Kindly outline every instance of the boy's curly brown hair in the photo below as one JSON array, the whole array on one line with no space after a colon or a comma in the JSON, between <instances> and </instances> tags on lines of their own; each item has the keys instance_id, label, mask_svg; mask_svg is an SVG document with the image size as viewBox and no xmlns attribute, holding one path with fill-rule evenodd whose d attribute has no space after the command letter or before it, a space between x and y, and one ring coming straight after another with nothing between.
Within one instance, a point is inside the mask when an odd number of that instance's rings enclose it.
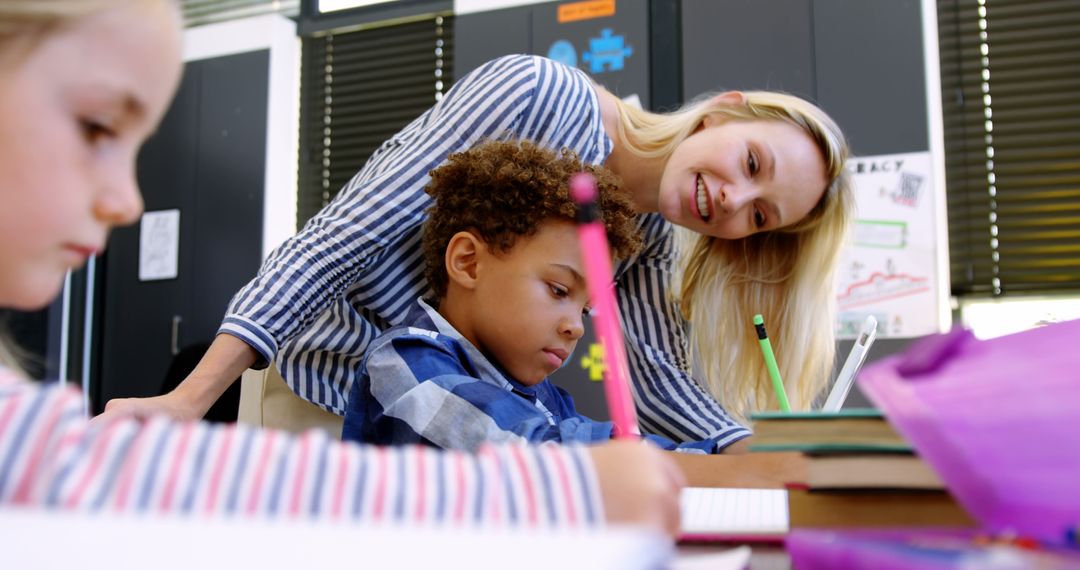
<instances>
[{"instance_id":1,"label":"boy's curly brown hair","mask_svg":"<svg viewBox=\"0 0 1080 570\"><path fill-rule=\"evenodd\" d=\"M445 250L452 236L461 231L471 231L483 240L491 252L504 253L509 251L519 237L534 235L543 223L553 219L574 221L577 208L569 193L569 180L573 174L583 171L591 173L596 178L598 214L605 225L611 250L617 260L626 257L640 250L641 240L636 227L635 214L629 197L620 189L617 178L606 168L583 164L572 150L565 149L558 153L527 141L493 141L483 143L468 150L450 155L446 163L430 172L430 181L425 190L434 200L423 229L423 243L427 278L439 299L446 295L448 276L445 265Z\"/></svg>"}]
</instances>

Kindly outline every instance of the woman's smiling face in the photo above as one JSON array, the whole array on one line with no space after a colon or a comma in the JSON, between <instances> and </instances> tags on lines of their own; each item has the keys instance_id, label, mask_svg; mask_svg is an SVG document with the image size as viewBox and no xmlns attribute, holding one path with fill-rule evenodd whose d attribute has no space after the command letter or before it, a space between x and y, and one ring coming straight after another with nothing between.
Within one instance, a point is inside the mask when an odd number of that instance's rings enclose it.
<instances>
[{"instance_id":1,"label":"woman's smiling face","mask_svg":"<svg viewBox=\"0 0 1080 570\"><path fill-rule=\"evenodd\" d=\"M822 154L809 134L794 124L780 121L722 121L709 115L700 128L679 144L665 165L659 192L659 211L669 221L702 234L725 239L739 239L758 232L772 230L791 225L803 219L821 199L827 186L826 168Z\"/></svg>"}]
</instances>

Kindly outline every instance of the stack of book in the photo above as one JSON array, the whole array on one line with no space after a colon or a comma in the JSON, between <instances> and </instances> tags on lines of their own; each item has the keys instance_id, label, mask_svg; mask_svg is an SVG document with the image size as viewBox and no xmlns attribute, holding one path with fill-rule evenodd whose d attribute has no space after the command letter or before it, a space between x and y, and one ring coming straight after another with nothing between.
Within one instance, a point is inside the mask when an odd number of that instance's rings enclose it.
<instances>
[{"instance_id":1,"label":"stack of book","mask_svg":"<svg viewBox=\"0 0 1080 570\"><path fill-rule=\"evenodd\" d=\"M972 519L952 497L941 480L931 467L913 452L911 445L893 429L878 411L870 409L852 409L834 413L813 412L799 413L761 413L753 416L755 432L751 452L800 452L806 459L805 476L787 483L790 527L921 527L925 526L964 527L973 525Z\"/></svg>"}]
</instances>

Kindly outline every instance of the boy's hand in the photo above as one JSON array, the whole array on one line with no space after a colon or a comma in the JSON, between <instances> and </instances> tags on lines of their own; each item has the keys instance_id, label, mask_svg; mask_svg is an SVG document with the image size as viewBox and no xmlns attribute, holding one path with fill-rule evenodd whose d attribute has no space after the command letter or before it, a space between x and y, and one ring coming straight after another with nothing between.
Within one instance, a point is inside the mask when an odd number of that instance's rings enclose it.
<instances>
[{"instance_id":1,"label":"boy's hand","mask_svg":"<svg viewBox=\"0 0 1080 570\"><path fill-rule=\"evenodd\" d=\"M649 444L640 441L624 440L614 440L589 449L599 481L606 518L609 524L627 524L648 527L662 531L673 537L677 537L680 527L680 490L685 484L684 475L671 457Z\"/></svg>"}]
</instances>

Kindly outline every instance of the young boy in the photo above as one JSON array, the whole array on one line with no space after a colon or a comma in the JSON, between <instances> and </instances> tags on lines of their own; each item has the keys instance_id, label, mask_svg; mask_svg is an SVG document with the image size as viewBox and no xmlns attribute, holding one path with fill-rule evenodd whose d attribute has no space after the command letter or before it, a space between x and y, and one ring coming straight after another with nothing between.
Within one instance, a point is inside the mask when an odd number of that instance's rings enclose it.
<instances>
[{"instance_id":1,"label":"young boy","mask_svg":"<svg viewBox=\"0 0 1080 570\"><path fill-rule=\"evenodd\" d=\"M598 206L614 256L619 260L641 248L632 206L611 173L601 168L585 166L570 152L557 154L529 142L490 142L451 156L446 164L433 171L426 191L436 200L423 231L428 280L435 293L432 301L418 300L403 325L389 329L371 344L360 376L353 385L345 416L343 439L385 444L422 443L444 448L474 450L486 442L597 442L612 438L612 423L594 421L577 413L570 395L545 379L568 360L583 332L583 320L590 309L574 219L576 208L567 191L570 175L586 169L596 177L599 193ZM646 436L666 449L715 452L715 441L676 444L660 437Z\"/></svg>"}]
</instances>

